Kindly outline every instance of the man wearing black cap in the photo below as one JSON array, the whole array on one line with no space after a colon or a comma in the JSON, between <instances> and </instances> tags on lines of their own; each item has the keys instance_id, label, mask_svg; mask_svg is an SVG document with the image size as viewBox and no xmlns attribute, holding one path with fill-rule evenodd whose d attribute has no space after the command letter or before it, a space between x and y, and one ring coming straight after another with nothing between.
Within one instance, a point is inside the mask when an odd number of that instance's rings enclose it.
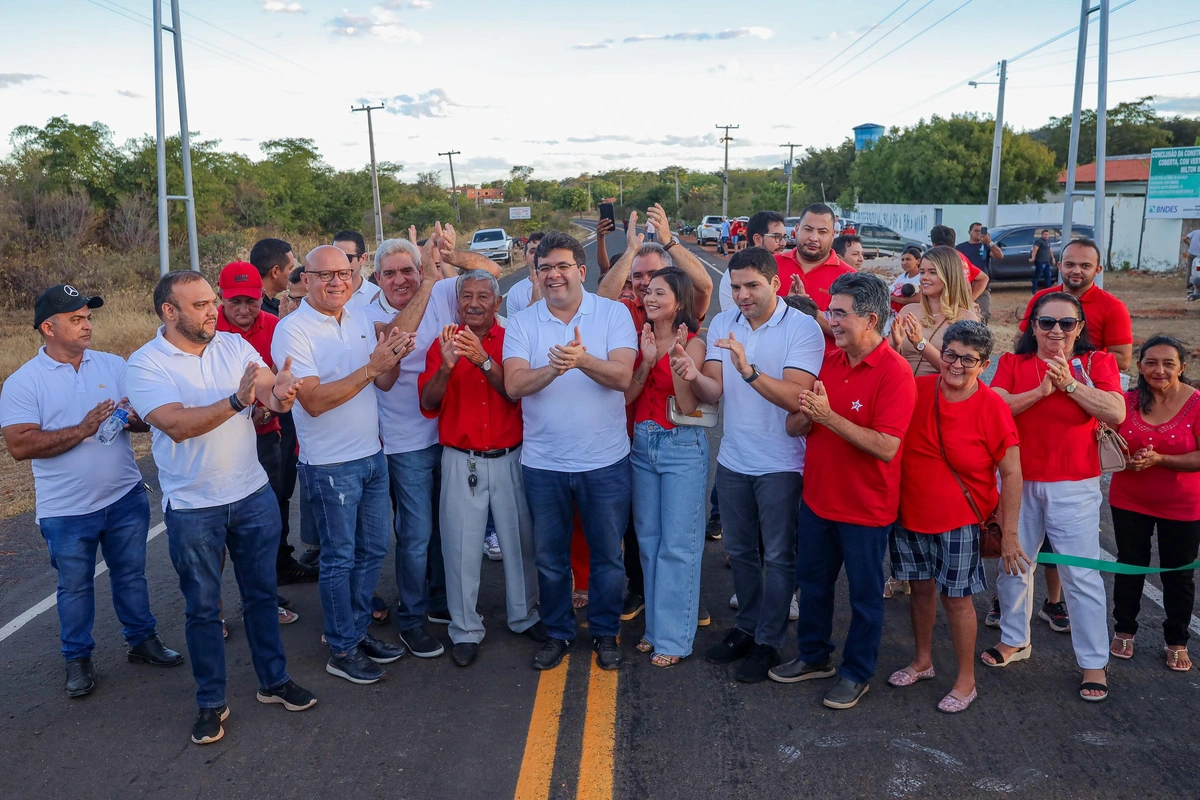
<instances>
[{"instance_id":1,"label":"man wearing black cap","mask_svg":"<svg viewBox=\"0 0 1200 800\"><path fill-rule=\"evenodd\" d=\"M156 621L150 611L145 571L149 505L127 432L149 430L124 401L127 362L115 355L91 350L91 310L104 305L100 297L85 297L71 285L59 284L43 292L36 301L34 323L45 345L4 383L0 399L0 425L10 453L16 460L31 459L35 479L36 517L58 575L57 604L63 655L67 663L66 691L71 698L92 693L97 677L91 654L95 644L91 634L95 613L94 580L97 549L101 548L108 567L115 611L122 623L129 661L163 667L181 665L184 656L166 647L156 635ZM128 420L113 433L105 424L119 407ZM106 426L105 445L96 434Z\"/></svg>"}]
</instances>

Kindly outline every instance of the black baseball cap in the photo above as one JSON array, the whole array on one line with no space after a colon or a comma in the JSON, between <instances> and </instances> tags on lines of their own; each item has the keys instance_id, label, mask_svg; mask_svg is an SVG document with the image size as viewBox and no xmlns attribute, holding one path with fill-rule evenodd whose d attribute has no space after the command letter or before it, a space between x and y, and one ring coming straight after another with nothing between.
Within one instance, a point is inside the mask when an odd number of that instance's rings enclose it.
<instances>
[{"instance_id":1,"label":"black baseball cap","mask_svg":"<svg viewBox=\"0 0 1200 800\"><path fill-rule=\"evenodd\" d=\"M100 296L88 297L84 296L74 287L68 284L57 284L44 291L37 299L35 305L34 329L38 329L45 320L57 314L74 312L84 307L95 309L100 307L105 303Z\"/></svg>"}]
</instances>

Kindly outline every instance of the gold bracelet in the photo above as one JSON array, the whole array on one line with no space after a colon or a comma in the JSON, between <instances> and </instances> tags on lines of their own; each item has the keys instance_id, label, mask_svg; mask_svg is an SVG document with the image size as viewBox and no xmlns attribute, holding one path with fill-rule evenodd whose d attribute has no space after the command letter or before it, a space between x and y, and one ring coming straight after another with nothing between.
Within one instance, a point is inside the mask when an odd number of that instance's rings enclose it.
<instances>
[{"instance_id":1,"label":"gold bracelet","mask_svg":"<svg viewBox=\"0 0 1200 800\"><path fill-rule=\"evenodd\" d=\"M369 371L367 366L365 364L364 369L364 375L367 381L370 382L373 380L369 374Z\"/></svg>"}]
</instances>

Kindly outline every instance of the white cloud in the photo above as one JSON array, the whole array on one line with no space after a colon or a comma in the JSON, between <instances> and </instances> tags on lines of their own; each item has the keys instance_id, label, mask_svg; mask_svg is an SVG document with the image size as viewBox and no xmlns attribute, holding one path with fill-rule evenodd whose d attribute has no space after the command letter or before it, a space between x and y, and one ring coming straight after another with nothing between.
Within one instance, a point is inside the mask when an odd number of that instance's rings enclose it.
<instances>
[{"instance_id":1,"label":"white cloud","mask_svg":"<svg viewBox=\"0 0 1200 800\"><path fill-rule=\"evenodd\" d=\"M406 94L396 95L385 102L388 113L416 118L444 118L450 116L450 109L460 105L450 100L446 92L440 88L434 88L415 96Z\"/></svg>"},{"instance_id":2,"label":"white cloud","mask_svg":"<svg viewBox=\"0 0 1200 800\"><path fill-rule=\"evenodd\" d=\"M1195 115L1200 114L1200 95L1161 95L1154 98L1153 104L1158 111L1175 113L1185 115Z\"/></svg>"},{"instance_id":3,"label":"white cloud","mask_svg":"<svg viewBox=\"0 0 1200 800\"><path fill-rule=\"evenodd\" d=\"M330 22L332 34L340 36L351 37L369 36L386 41L419 44L424 40L421 34L410 29L390 10L381 6L371 8L369 15L356 15L344 10L341 16L333 18Z\"/></svg>"},{"instance_id":4,"label":"white cloud","mask_svg":"<svg viewBox=\"0 0 1200 800\"><path fill-rule=\"evenodd\" d=\"M689 31L667 34L640 34L624 38L622 42L627 44L654 41L695 41L728 40L750 37L766 40L774 36L773 30L764 27L754 26L732 29L728 29L715 33Z\"/></svg>"},{"instance_id":5,"label":"white cloud","mask_svg":"<svg viewBox=\"0 0 1200 800\"><path fill-rule=\"evenodd\" d=\"M265 12L274 13L303 13L306 11L299 2L288 2L285 0L263 0L262 7Z\"/></svg>"},{"instance_id":6,"label":"white cloud","mask_svg":"<svg viewBox=\"0 0 1200 800\"><path fill-rule=\"evenodd\" d=\"M601 42L591 43L580 43L571 46L571 49L580 50L591 50L608 49L612 47L613 43L613 39L608 39Z\"/></svg>"},{"instance_id":7,"label":"white cloud","mask_svg":"<svg viewBox=\"0 0 1200 800\"><path fill-rule=\"evenodd\" d=\"M386 0L381 3L381 7L388 9L397 9L406 8L416 10L427 10L433 7L434 3L429 0Z\"/></svg>"},{"instance_id":8,"label":"white cloud","mask_svg":"<svg viewBox=\"0 0 1200 800\"><path fill-rule=\"evenodd\" d=\"M122 89L115 92L120 96L132 99L141 99L145 96L139 93L130 90L126 90Z\"/></svg>"},{"instance_id":9,"label":"white cloud","mask_svg":"<svg viewBox=\"0 0 1200 800\"><path fill-rule=\"evenodd\" d=\"M33 80L45 78L41 75L25 73L0 73L0 89L16 86Z\"/></svg>"}]
</instances>

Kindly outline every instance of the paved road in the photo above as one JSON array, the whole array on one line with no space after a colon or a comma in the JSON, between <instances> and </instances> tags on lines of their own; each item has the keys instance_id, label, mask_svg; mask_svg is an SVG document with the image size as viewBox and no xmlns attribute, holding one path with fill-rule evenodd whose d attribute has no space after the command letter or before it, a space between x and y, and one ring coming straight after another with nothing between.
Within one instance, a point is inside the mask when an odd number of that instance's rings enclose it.
<instances>
[{"instance_id":1,"label":"paved road","mask_svg":"<svg viewBox=\"0 0 1200 800\"><path fill-rule=\"evenodd\" d=\"M64 697L54 609L42 613L0 642L2 798L132 798L170 796L245 798L436 798L913 797L982 798L1018 793L1031 797L1197 796L1199 675L1168 673L1158 655L1162 611L1146 599L1139 656L1114 665L1112 698L1102 705L1081 702L1069 637L1034 624L1034 659L1003 670L978 669L980 699L967 714L948 718L934 708L953 680L953 656L943 619L936 629L935 661L943 674L906 690L891 689L883 679L910 657L907 599L889 601L879 672L869 696L852 712L830 712L819 703L826 684L738 686L727 668L714 667L695 655L672 670L655 669L631 647L643 632L640 618L626 625L622 637L629 663L617 674L593 670L587 648L579 645L566 668L539 675L528 665L536 645L505 630L501 564L484 561L480 603L488 633L476 666L459 670L446 658L424 661L408 657L390 667L388 680L371 687L356 687L325 674L316 585L284 588L302 619L283 630L291 676L320 696L317 708L299 715L258 704L232 579L224 591L232 629L227 651L231 715L223 742L201 749L186 739L194 713L194 686L186 667L163 671L126 664L106 581L98 581L96 631L100 686L91 697L73 701ZM52 593L55 582L28 514L0 524L6 554L0 594L0 626ZM162 535L148 544L152 606L165 641L183 648L183 606ZM707 543L701 592L714 624L697 635L697 652L718 641L734 617L727 604L733 585L719 543ZM840 593L835 635L844 637L849 615L844 590ZM379 585L384 597L396 596L390 556ZM995 633L981 627L980 648L994 644ZM1106 518L1102 542L1112 552L1111 526ZM785 658L795 651L791 625ZM374 632L394 641L395 631L384 628ZM141 465L153 485L153 465ZM433 630L448 645L444 629Z\"/></svg>"}]
</instances>

